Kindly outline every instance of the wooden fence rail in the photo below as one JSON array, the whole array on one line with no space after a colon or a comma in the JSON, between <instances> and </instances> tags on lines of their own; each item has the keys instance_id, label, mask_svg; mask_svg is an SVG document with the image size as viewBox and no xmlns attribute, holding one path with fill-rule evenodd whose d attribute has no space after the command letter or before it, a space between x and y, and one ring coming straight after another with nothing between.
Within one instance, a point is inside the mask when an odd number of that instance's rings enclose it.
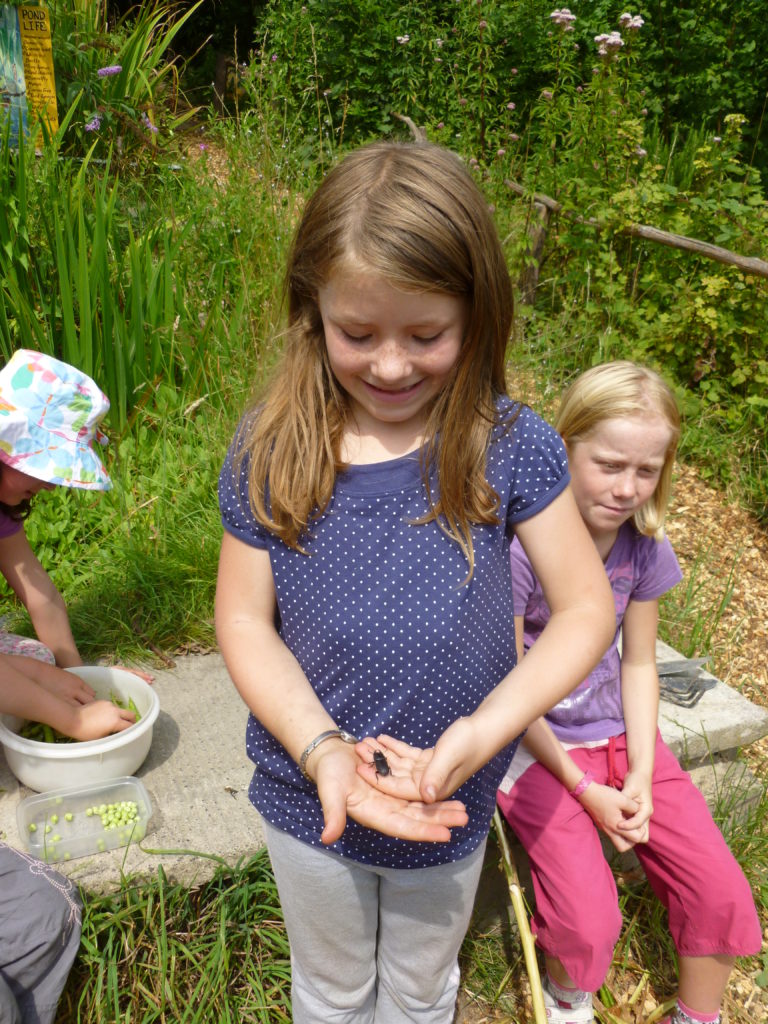
<instances>
[{"instance_id":1,"label":"wooden fence rail","mask_svg":"<svg viewBox=\"0 0 768 1024\"><path fill-rule=\"evenodd\" d=\"M618 233L698 254L708 259L737 267L748 274L768 278L768 262L756 257L748 257L701 240L679 235L642 224L629 224L618 229ZM532 258L520 281L521 298L524 303L532 303L538 277L538 269L545 240L550 216L563 210L562 204L548 196L538 193L531 195L517 182L507 179L504 184L515 194L529 198L539 218L532 224L529 233L529 254ZM572 219L600 230L601 226L595 218L582 217L567 212Z\"/></svg>"}]
</instances>

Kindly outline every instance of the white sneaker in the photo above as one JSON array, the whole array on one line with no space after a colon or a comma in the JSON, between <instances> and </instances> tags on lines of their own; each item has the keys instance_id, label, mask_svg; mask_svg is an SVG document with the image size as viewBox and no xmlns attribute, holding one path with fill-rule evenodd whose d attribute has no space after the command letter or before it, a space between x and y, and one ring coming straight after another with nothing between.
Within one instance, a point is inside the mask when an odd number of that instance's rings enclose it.
<instances>
[{"instance_id":1,"label":"white sneaker","mask_svg":"<svg viewBox=\"0 0 768 1024\"><path fill-rule=\"evenodd\" d=\"M591 1000L577 1007L568 1007L561 1005L549 991L545 983L543 989L543 995L547 1021L553 1024L594 1024L594 1013Z\"/></svg>"}]
</instances>

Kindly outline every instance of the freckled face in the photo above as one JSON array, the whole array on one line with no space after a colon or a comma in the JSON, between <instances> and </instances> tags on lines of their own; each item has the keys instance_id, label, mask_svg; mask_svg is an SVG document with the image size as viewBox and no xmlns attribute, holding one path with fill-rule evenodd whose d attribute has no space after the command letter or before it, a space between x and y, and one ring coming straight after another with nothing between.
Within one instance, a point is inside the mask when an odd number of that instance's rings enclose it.
<instances>
[{"instance_id":1,"label":"freckled face","mask_svg":"<svg viewBox=\"0 0 768 1024\"><path fill-rule=\"evenodd\" d=\"M651 498L658 484L672 435L670 427L657 415L604 420L587 438L569 445L568 451L573 493L582 516L595 542L615 539L619 527L631 518L635 511Z\"/></svg>"},{"instance_id":2,"label":"freckled face","mask_svg":"<svg viewBox=\"0 0 768 1024\"><path fill-rule=\"evenodd\" d=\"M13 507L30 498L42 490L53 490L55 485L37 479L3 463L0 467L0 501L8 506Z\"/></svg>"},{"instance_id":3,"label":"freckled face","mask_svg":"<svg viewBox=\"0 0 768 1024\"><path fill-rule=\"evenodd\" d=\"M361 430L375 433L382 427L395 427L403 432L412 429L415 439L422 433L432 403L448 382L459 355L467 320L466 304L462 298L437 292L417 293L396 289L378 274L342 270L335 273L317 295L330 366L338 382L350 398L355 418Z\"/></svg>"}]
</instances>

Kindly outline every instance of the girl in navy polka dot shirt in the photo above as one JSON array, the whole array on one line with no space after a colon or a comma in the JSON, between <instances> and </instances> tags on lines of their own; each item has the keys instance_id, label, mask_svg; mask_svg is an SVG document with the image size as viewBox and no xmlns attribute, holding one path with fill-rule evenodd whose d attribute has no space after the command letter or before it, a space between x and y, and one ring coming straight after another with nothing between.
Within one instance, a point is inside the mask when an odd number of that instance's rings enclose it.
<instances>
[{"instance_id":1,"label":"girl in navy polka dot shirt","mask_svg":"<svg viewBox=\"0 0 768 1024\"><path fill-rule=\"evenodd\" d=\"M231 677L250 710L245 749L256 766L249 795L264 824L291 945L294 1022L449 1022L452 1018L458 982L457 954L469 919L497 789L520 732L585 677L610 642L613 609L605 573L572 499L565 451L556 433L529 409L506 397L505 357L512 321L512 294L504 257L487 205L459 158L438 146L378 142L348 155L325 179L305 207L290 254L286 278L287 319L281 360L260 402L242 419L222 470L219 495L224 527L216 605L217 636ZM508 544L516 534L541 581L553 614L537 645L516 668ZM417 774L397 779L371 737L384 733L427 752Z\"/></svg>"}]
</instances>

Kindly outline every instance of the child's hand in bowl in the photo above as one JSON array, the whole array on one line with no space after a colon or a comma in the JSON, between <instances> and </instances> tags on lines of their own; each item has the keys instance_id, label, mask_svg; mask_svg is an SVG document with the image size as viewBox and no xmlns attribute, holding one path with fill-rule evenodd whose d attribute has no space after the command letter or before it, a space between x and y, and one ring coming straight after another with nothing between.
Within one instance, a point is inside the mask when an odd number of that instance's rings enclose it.
<instances>
[{"instance_id":1,"label":"child's hand in bowl","mask_svg":"<svg viewBox=\"0 0 768 1024\"><path fill-rule=\"evenodd\" d=\"M62 731L79 741L94 740L119 732L134 724L136 720L134 712L116 706L111 701L103 700L96 700L84 705L79 706L74 713L72 727Z\"/></svg>"}]
</instances>

